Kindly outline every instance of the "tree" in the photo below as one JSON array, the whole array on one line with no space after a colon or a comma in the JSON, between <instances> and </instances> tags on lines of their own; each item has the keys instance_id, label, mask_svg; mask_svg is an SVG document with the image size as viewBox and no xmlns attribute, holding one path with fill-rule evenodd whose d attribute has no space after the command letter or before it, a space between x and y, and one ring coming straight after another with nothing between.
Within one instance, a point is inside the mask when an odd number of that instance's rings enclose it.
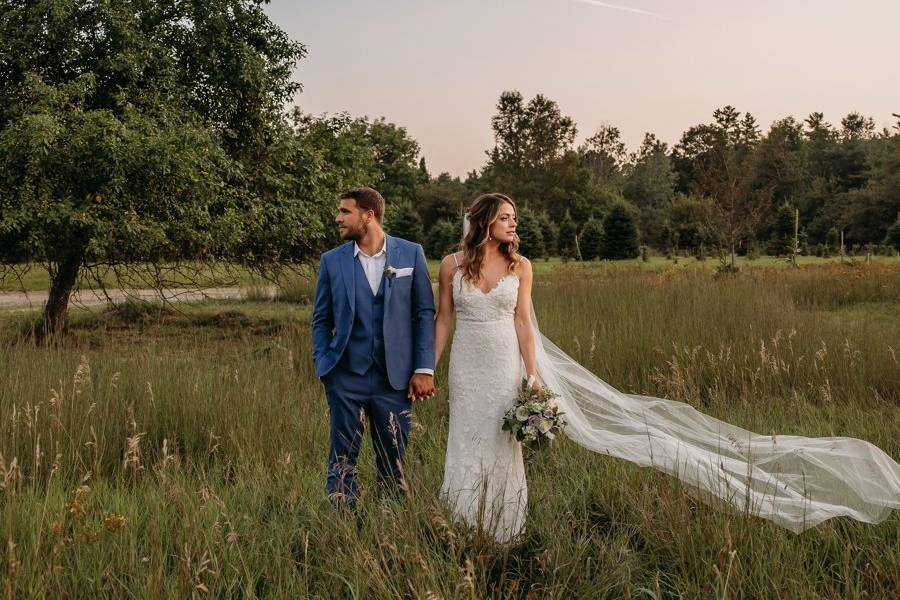
<instances>
[{"instance_id":1,"label":"tree","mask_svg":"<svg viewBox=\"0 0 900 600\"><path fill-rule=\"evenodd\" d=\"M603 228L600 222L594 218L586 222L579 237L579 246L582 260L592 260L601 256L601 247L603 239Z\"/></svg>"},{"instance_id":2,"label":"tree","mask_svg":"<svg viewBox=\"0 0 900 600\"><path fill-rule=\"evenodd\" d=\"M602 186L610 185L618 187L621 174L627 158L625 144L621 141L619 128L604 124L598 129L594 135L586 139L579 149L579 153L590 171L594 184Z\"/></svg>"},{"instance_id":3,"label":"tree","mask_svg":"<svg viewBox=\"0 0 900 600\"><path fill-rule=\"evenodd\" d=\"M841 226L846 230L848 239L854 243L878 243L883 240L892 221L900 210L900 133L869 141L868 175L866 185L861 189L849 191L844 195L840 221Z\"/></svg>"},{"instance_id":4,"label":"tree","mask_svg":"<svg viewBox=\"0 0 900 600\"><path fill-rule=\"evenodd\" d=\"M623 203L616 203L603 220L603 234L600 249L601 258L614 260L634 258L638 256L639 250L639 235L636 223L636 219L631 210Z\"/></svg>"},{"instance_id":5,"label":"tree","mask_svg":"<svg viewBox=\"0 0 900 600\"><path fill-rule=\"evenodd\" d=\"M688 196L677 194L670 206L666 209L665 213L670 232L669 241L672 248L676 250L681 249L695 251L701 246L711 244L712 237L705 223L705 217L710 201Z\"/></svg>"},{"instance_id":6,"label":"tree","mask_svg":"<svg viewBox=\"0 0 900 600\"><path fill-rule=\"evenodd\" d=\"M424 229L428 230L436 223L441 220L460 221L474 194L471 188L465 183L447 173L441 174L418 187L415 194L414 208L422 218Z\"/></svg>"},{"instance_id":7,"label":"tree","mask_svg":"<svg viewBox=\"0 0 900 600\"><path fill-rule=\"evenodd\" d=\"M681 185L692 193L710 198L712 202L707 206L706 219L709 228L717 233L717 245L731 255L731 268L735 268L735 257L738 247L752 235L763 214L759 195L752 193L754 151L759 139L759 131L754 117L746 112L743 117L734 107L727 106L714 112L714 123L689 128L673 151Z\"/></svg>"},{"instance_id":8,"label":"tree","mask_svg":"<svg viewBox=\"0 0 900 600\"><path fill-rule=\"evenodd\" d=\"M386 203L385 230L391 235L422 244L425 240L421 217L413 208L411 202L405 201Z\"/></svg>"},{"instance_id":9,"label":"tree","mask_svg":"<svg viewBox=\"0 0 900 600\"><path fill-rule=\"evenodd\" d=\"M558 253L564 260L573 259L579 259L577 234L578 235L577 227L567 210L560 224L557 241L557 249Z\"/></svg>"},{"instance_id":10,"label":"tree","mask_svg":"<svg viewBox=\"0 0 900 600\"><path fill-rule=\"evenodd\" d=\"M804 139L802 125L791 116L772 123L769 131L755 149L753 187L765 203L764 213L775 215L778 206L803 196L809 187L809 180L804 150ZM772 225L771 220L763 223L764 228ZM765 238L763 229L756 232Z\"/></svg>"},{"instance_id":11,"label":"tree","mask_svg":"<svg viewBox=\"0 0 900 600\"><path fill-rule=\"evenodd\" d=\"M768 247L769 253L778 256L782 256L792 254L794 250L794 238L795 208L785 201L779 208L776 214Z\"/></svg>"},{"instance_id":12,"label":"tree","mask_svg":"<svg viewBox=\"0 0 900 600\"><path fill-rule=\"evenodd\" d=\"M537 214L527 209L519 209L516 231L519 238L519 252L524 256L536 259L544 256L546 252L543 234Z\"/></svg>"},{"instance_id":13,"label":"tree","mask_svg":"<svg viewBox=\"0 0 900 600\"><path fill-rule=\"evenodd\" d=\"M380 176L377 181L372 181L371 185L377 188L387 202L406 200L411 200L414 196L418 186L428 180L427 172L424 168L424 157L421 164L417 162L419 151L419 144L408 135L406 129L388 122L383 117L365 125L365 140L373 153L376 169Z\"/></svg>"},{"instance_id":14,"label":"tree","mask_svg":"<svg viewBox=\"0 0 900 600\"><path fill-rule=\"evenodd\" d=\"M482 174L483 184L494 189L502 189L523 205L538 208L537 203L543 203L546 207L546 198L559 188L574 166L567 158L577 131L574 121L563 115L555 102L539 94L526 104L521 94L515 90L502 93L497 106L497 111L491 122L494 135L494 147L487 152L488 162Z\"/></svg>"},{"instance_id":15,"label":"tree","mask_svg":"<svg viewBox=\"0 0 900 600\"><path fill-rule=\"evenodd\" d=\"M430 229L426 237L424 248L429 257L436 259L442 258L446 255L459 250L459 245L462 238L462 221L440 220Z\"/></svg>"},{"instance_id":16,"label":"tree","mask_svg":"<svg viewBox=\"0 0 900 600\"><path fill-rule=\"evenodd\" d=\"M538 226L543 235L544 245L544 251L543 256L547 258L558 255L558 248L559 226L551 220L548 214L544 211L537 214L537 220Z\"/></svg>"},{"instance_id":17,"label":"tree","mask_svg":"<svg viewBox=\"0 0 900 600\"><path fill-rule=\"evenodd\" d=\"M884 239L883 243L896 251L900 251L900 213L897 214L897 219L892 226L888 228L885 239Z\"/></svg>"},{"instance_id":18,"label":"tree","mask_svg":"<svg viewBox=\"0 0 900 600\"><path fill-rule=\"evenodd\" d=\"M39 0L27 3L4 4L0 27L0 260L41 261L51 273L52 283L44 313L45 333L64 332L69 298L81 271L124 267L137 261L154 263L152 285L165 285L159 266L184 259L228 259L265 272L286 262L310 259L323 236L321 167L313 150L297 143L282 108L301 87L290 78L305 49L270 21L258 1L224 0L215 4L140 0L113 2Z\"/></svg>"},{"instance_id":19,"label":"tree","mask_svg":"<svg viewBox=\"0 0 900 600\"><path fill-rule=\"evenodd\" d=\"M647 208L654 209L662 207L672 199L675 188L676 176L669 157L666 144L660 141L651 133L646 133L634 164L627 175L623 189L624 197L640 208Z\"/></svg>"}]
</instances>

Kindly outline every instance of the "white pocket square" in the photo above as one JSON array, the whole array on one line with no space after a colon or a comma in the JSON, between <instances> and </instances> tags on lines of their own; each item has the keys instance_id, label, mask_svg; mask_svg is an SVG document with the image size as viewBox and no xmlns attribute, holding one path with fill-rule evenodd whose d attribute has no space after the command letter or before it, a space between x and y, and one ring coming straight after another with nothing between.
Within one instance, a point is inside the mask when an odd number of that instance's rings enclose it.
<instances>
[{"instance_id":1,"label":"white pocket square","mask_svg":"<svg viewBox=\"0 0 900 600\"><path fill-rule=\"evenodd\" d=\"M396 271L395 277L404 277L411 276L414 270L414 267L408 267L404 268L398 268Z\"/></svg>"}]
</instances>

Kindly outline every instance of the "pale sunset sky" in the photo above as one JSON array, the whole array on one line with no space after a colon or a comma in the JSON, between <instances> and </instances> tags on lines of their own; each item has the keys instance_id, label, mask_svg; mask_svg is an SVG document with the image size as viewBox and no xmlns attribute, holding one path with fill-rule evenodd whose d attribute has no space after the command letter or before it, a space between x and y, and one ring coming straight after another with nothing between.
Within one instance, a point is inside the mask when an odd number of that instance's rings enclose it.
<instances>
[{"instance_id":1,"label":"pale sunset sky","mask_svg":"<svg viewBox=\"0 0 900 600\"><path fill-rule=\"evenodd\" d=\"M432 175L445 171L463 178L469 170L481 168L493 143L490 120L502 90L519 90L528 100L539 92L552 99L578 124L578 143L604 123L618 127L630 151L636 149L647 130L672 146L689 126L711 121L713 109L729 104L754 115L765 132L772 121L791 114L800 119L820 110L833 125L852 110L874 118L878 128L896 123L891 113L900 111L900 0L752 0L618 0L610 3L591 0L303 0L274 0L265 10L292 38L307 45L309 56L299 63L295 77L305 88L294 100L304 111L316 114L346 111L355 116L383 117L403 127L418 141Z\"/></svg>"}]
</instances>

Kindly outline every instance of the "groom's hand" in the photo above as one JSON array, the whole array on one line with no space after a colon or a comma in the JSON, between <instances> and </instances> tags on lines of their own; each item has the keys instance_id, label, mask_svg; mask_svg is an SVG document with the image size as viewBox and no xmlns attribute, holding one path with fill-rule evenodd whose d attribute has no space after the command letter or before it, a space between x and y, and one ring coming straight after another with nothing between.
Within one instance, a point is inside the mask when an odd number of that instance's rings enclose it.
<instances>
[{"instance_id":1,"label":"groom's hand","mask_svg":"<svg viewBox=\"0 0 900 600\"><path fill-rule=\"evenodd\" d=\"M434 380L433 376L425 373L415 373L411 378L408 389L408 398L414 401L435 396Z\"/></svg>"}]
</instances>

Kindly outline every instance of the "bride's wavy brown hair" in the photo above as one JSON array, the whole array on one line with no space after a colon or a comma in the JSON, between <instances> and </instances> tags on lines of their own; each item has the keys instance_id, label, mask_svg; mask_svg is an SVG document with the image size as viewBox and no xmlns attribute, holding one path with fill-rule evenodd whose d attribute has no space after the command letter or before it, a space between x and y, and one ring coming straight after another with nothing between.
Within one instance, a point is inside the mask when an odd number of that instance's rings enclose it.
<instances>
[{"instance_id":1,"label":"bride's wavy brown hair","mask_svg":"<svg viewBox=\"0 0 900 600\"><path fill-rule=\"evenodd\" d=\"M518 219L518 210L513 200L504 194L496 193L488 193L480 196L475 199L467 212L469 220L469 230L459 245L464 255L464 261L462 267L462 276L471 283L476 284L481 280L485 249L485 245L488 240L491 225L497 220L502 204L509 203L513 208L514 214ZM522 258L518 253L519 239L516 234L512 242L502 242L499 247L500 251L506 258L508 262L507 272L514 272Z\"/></svg>"}]
</instances>

